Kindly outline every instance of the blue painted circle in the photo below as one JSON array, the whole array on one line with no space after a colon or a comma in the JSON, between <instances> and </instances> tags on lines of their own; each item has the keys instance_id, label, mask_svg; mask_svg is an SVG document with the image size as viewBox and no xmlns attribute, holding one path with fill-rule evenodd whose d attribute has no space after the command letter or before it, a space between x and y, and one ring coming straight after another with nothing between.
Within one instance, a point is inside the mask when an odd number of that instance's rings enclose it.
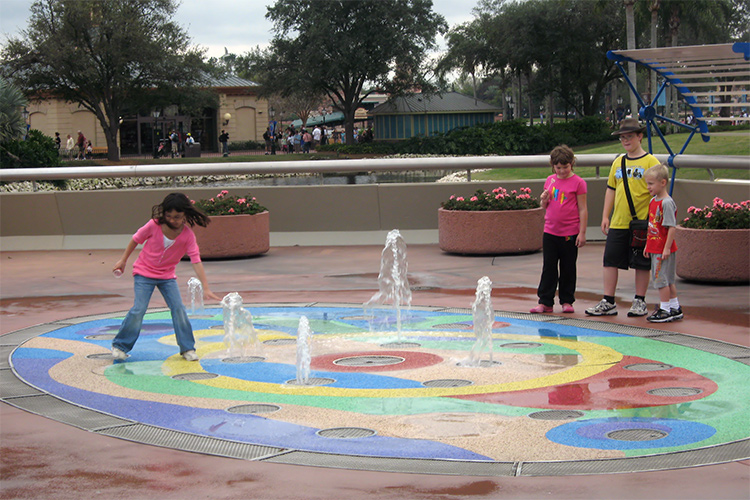
<instances>
[{"instance_id":1,"label":"blue painted circle","mask_svg":"<svg viewBox=\"0 0 750 500\"><path fill-rule=\"evenodd\" d=\"M576 447L609 450L623 450L657 448L681 446L698 442L715 435L716 429L708 425L696 422L671 419L633 418L608 418L600 419L580 420L564 424L554 428L547 432L546 437L550 440L557 443ZM611 432L626 429L650 429L667 433L663 438L646 441L625 441L608 438L607 434Z\"/></svg>"}]
</instances>

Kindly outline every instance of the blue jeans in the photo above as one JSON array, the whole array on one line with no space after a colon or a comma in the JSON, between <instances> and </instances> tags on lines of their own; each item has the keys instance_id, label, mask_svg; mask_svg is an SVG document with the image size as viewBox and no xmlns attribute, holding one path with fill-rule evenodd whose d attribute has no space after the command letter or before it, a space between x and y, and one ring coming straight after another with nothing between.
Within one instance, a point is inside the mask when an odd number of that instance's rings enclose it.
<instances>
[{"instance_id":1,"label":"blue jeans","mask_svg":"<svg viewBox=\"0 0 750 500\"><path fill-rule=\"evenodd\" d=\"M135 296L134 305L126 315L114 340L112 346L126 353L131 351L139 336L144 316L147 310L154 288L158 287L170 310L177 342L180 348L180 353L195 349L195 341L191 325L185 308L182 302L179 289L175 279L156 279L148 278L135 274L134 279L134 292Z\"/></svg>"}]
</instances>

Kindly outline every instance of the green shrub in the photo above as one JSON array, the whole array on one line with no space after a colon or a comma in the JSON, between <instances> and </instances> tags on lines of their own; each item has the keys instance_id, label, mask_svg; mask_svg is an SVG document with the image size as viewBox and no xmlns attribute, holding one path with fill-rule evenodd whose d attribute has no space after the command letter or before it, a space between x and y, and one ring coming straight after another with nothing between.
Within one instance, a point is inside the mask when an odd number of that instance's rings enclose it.
<instances>
[{"instance_id":1,"label":"green shrub","mask_svg":"<svg viewBox=\"0 0 750 500\"><path fill-rule=\"evenodd\" d=\"M58 167L62 165L57 149L52 138L44 135L40 131L32 129L29 133L27 140L11 140L0 145L0 165L4 168L27 168Z\"/></svg>"}]
</instances>

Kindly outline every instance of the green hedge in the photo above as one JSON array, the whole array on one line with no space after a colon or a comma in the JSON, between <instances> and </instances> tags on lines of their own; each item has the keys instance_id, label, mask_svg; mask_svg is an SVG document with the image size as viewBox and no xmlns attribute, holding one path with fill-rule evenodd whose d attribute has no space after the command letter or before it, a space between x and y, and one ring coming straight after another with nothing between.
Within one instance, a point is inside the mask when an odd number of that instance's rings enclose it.
<instances>
[{"instance_id":1,"label":"green hedge","mask_svg":"<svg viewBox=\"0 0 750 500\"><path fill-rule=\"evenodd\" d=\"M396 142L378 142L353 145L331 144L318 147L322 151L335 151L345 154L425 154L448 155L522 155L547 153L557 145L566 144L572 147L612 140L610 124L598 117L586 117L572 121L555 123L554 125L540 125L528 126L524 120L497 122L456 129L443 134L435 134L429 137L420 136Z\"/></svg>"},{"instance_id":2,"label":"green hedge","mask_svg":"<svg viewBox=\"0 0 750 500\"><path fill-rule=\"evenodd\" d=\"M16 140L10 141L0 144L0 167L5 168L29 168L60 167L62 164L59 154L53 139L45 135L38 130L32 129L29 133L27 140ZM62 188L67 184L67 180L56 180L51 182L56 186Z\"/></svg>"}]
</instances>

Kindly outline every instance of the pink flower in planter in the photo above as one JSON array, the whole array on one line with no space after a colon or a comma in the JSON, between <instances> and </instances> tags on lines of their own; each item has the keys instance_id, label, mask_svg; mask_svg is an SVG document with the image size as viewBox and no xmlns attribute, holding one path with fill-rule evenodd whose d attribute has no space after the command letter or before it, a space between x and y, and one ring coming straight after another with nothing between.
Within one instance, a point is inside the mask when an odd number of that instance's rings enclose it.
<instances>
[{"instance_id":1,"label":"pink flower in planter","mask_svg":"<svg viewBox=\"0 0 750 500\"><path fill-rule=\"evenodd\" d=\"M694 213L696 211L696 207L694 206L690 206L687 210L688 213Z\"/></svg>"},{"instance_id":2,"label":"pink flower in planter","mask_svg":"<svg viewBox=\"0 0 750 500\"><path fill-rule=\"evenodd\" d=\"M228 211L229 213L233 213L235 212L234 208L230 208Z\"/></svg>"},{"instance_id":3,"label":"pink flower in planter","mask_svg":"<svg viewBox=\"0 0 750 500\"><path fill-rule=\"evenodd\" d=\"M470 201L474 202L478 201L478 198L476 196L472 196L470 199Z\"/></svg>"},{"instance_id":4,"label":"pink flower in planter","mask_svg":"<svg viewBox=\"0 0 750 500\"><path fill-rule=\"evenodd\" d=\"M458 197L457 196L456 201L464 201L464 198L462 197Z\"/></svg>"},{"instance_id":5,"label":"pink flower in planter","mask_svg":"<svg viewBox=\"0 0 750 500\"><path fill-rule=\"evenodd\" d=\"M713 201L713 206L716 207L722 207L724 206L724 202L723 199L716 197Z\"/></svg>"},{"instance_id":6,"label":"pink flower in planter","mask_svg":"<svg viewBox=\"0 0 750 500\"><path fill-rule=\"evenodd\" d=\"M240 204L244 204L246 203L246 199L244 198L240 198L236 201Z\"/></svg>"}]
</instances>

